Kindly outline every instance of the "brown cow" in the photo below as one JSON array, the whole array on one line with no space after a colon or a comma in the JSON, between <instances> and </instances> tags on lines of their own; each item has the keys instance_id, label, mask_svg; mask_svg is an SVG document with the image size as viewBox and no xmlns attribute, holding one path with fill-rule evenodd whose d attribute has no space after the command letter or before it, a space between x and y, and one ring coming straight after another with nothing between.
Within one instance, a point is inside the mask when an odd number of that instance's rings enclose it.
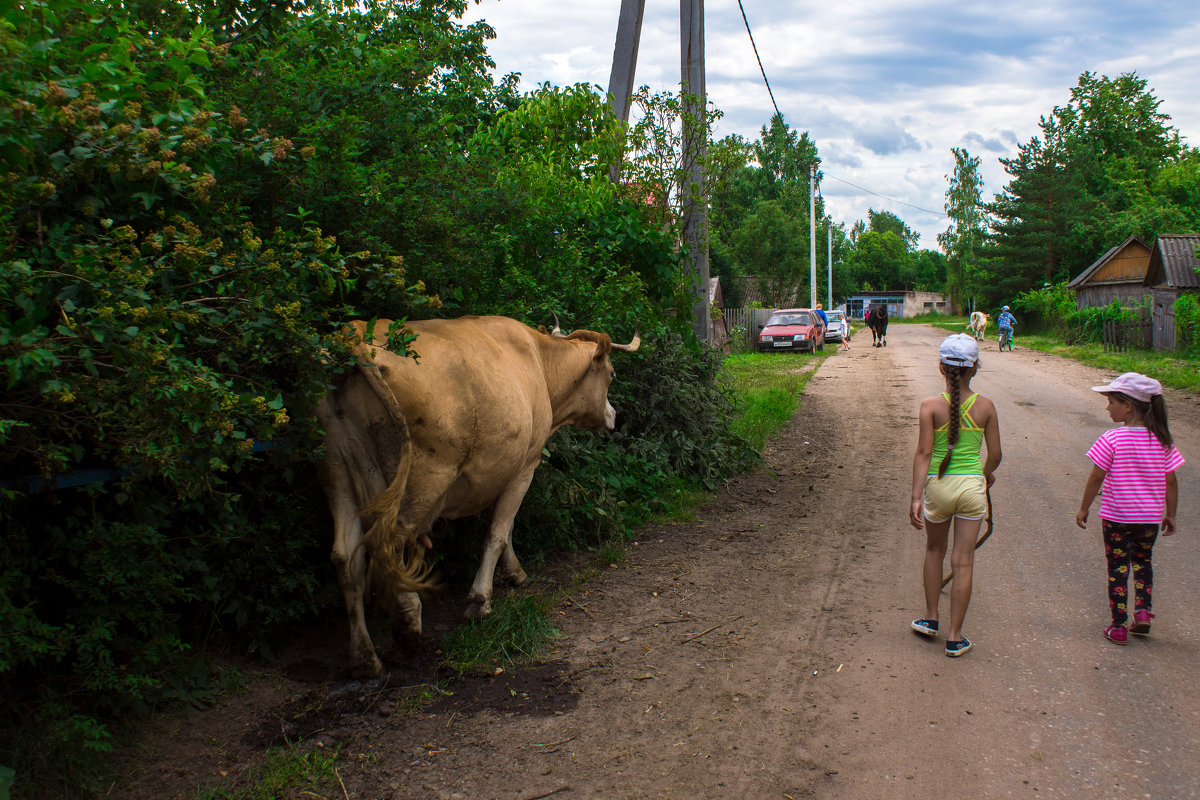
<instances>
[{"instance_id":1,"label":"brown cow","mask_svg":"<svg viewBox=\"0 0 1200 800\"><path fill-rule=\"evenodd\" d=\"M608 355L612 349L633 353L641 344L637 334L629 345L613 344L606 334L581 330L564 337L557 325L550 334L501 316L410 322L417 359L360 343L360 366L320 403L318 416L326 434L326 452L320 474L334 520L335 534L332 554L350 623L352 670L357 677L376 677L383 671L365 624L364 606L369 561L374 591L390 608L394 635L401 638L421 632L421 604L416 592L430 585L423 557L431 527L437 518L462 518L491 508L491 521L481 563L469 594L468 618L490 614L494 572L498 561L505 576L520 585L528 581L510 543L513 523L550 436L568 423L589 430L613 429L616 415L606 396L614 374ZM385 342L390 320L378 320L373 330L373 342ZM351 323L359 337L365 334L366 322Z\"/></svg>"}]
</instances>

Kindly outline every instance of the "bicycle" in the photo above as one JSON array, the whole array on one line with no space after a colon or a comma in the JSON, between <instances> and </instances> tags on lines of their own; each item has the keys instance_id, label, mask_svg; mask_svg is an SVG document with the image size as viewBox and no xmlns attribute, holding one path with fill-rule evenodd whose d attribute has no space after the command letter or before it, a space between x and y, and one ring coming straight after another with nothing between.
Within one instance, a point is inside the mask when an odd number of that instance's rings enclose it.
<instances>
[{"instance_id":1,"label":"bicycle","mask_svg":"<svg viewBox=\"0 0 1200 800\"><path fill-rule=\"evenodd\" d=\"M1009 352L1012 352L1012 336L1013 332L1011 328L1000 329L998 340L1000 353L1004 351L1006 344Z\"/></svg>"}]
</instances>

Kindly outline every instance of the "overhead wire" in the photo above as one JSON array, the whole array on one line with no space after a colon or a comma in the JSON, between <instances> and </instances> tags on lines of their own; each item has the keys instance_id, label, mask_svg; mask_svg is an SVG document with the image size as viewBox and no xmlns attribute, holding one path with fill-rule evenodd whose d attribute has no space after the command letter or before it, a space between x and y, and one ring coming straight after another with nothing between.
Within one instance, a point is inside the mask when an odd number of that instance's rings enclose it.
<instances>
[{"instance_id":1,"label":"overhead wire","mask_svg":"<svg viewBox=\"0 0 1200 800\"><path fill-rule=\"evenodd\" d=\"M743 5L742 0L738 0L738 5L757 61L766 87L777 116L782 120L783 116L776 102L752 33L751 27ZM916 209L923 212L943 217L948 215L943 211L933 211L917 205L883 195L823 171L825 176L846 184L876 197Z\"/></svg>"}]
</instances>

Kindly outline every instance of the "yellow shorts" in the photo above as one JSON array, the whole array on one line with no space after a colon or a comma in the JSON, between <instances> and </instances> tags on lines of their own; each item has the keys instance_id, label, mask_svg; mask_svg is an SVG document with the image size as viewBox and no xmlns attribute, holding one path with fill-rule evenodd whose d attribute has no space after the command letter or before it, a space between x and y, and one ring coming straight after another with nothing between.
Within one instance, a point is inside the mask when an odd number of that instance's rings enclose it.
<instances>
[{"instance_id":1,"label":"yellow shorts","mask_svg":"<svg viewBox=\"0 0 1200 800\"><path fill-rule=\"evenodd\" d=\"M946 521L953 517L974 520L985 518L987 514L986 481L982 475L948 475L941 478L932 475L926 479L923 497L923 513L926 521L937 523Z\"/></svg>"}]
</instances>

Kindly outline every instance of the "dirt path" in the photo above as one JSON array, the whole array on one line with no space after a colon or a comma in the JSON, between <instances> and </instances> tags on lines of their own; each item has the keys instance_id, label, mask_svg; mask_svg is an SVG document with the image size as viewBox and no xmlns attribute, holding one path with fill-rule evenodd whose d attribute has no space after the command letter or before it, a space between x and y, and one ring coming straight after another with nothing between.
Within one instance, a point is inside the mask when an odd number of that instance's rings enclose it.
<instances>
[{"instance_id":1,"label":"dirt path","mask_svg":"<svg viewBox=\"0 0 1200 800\"><path fill-rule=\"evenodd\" d=\"M1072 524L1088 465L1081 453L1107 426L1102 401L1087 388L1112 376L1024 349L1002 356L987 349L977 386L1000 410L1005 456L994 491L996 531L977 559L975 595L964 631L977 643L971 654L955 661L908 631L908 621L922 612L919 577L924 535L909 528L905 518L918 399L941 389L935 350L944 332L925 327L893 325L886 350L860 345L829 357L807 387L803 409L767 453L768 468L734 481L702 511L701 523L642 530L628 562L584 586L556 613L564 636L542 664L485 678L450 680L449 694L416 714L398 714L396 698L411 675L400 670L380 684L327 682L339 659L345 632L334 628L321 648L299 658L287 673L186 721L164 721L160 738L116 797L187 797L199 785L235 778L265 743L284 735L322 746L342 745L346 758L340 770L347 798L941 798L961 797L1200 798L1200 701L1191 676L1200 653L1200 626L1188 612L1198 590L1200 404L1193 395L1168 394L1172 430L1190 464L1180 472L1180 534L1157 547L1154 635L1119 649L1099 636L1107 617L1098 521L1085 533ZM457 614L460 601L439 600Z\"/></svg>"}]
</instances>

